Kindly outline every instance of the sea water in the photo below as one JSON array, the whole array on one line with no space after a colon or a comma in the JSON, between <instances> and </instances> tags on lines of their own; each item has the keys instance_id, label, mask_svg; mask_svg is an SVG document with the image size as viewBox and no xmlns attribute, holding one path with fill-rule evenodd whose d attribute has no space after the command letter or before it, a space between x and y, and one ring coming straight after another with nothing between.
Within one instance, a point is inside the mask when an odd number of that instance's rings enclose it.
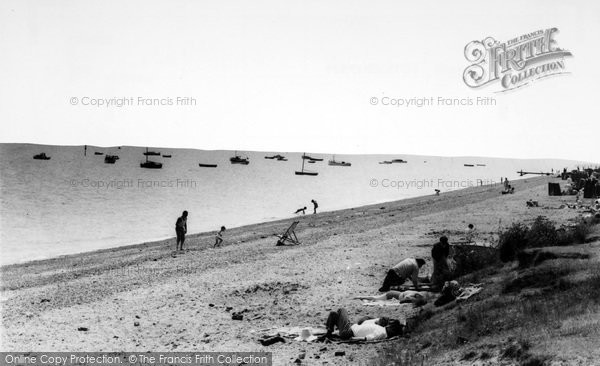
<instances>
[{"instance_id":1,"label":"sea water","mask_svg":"<svg viewBox=\"0 0 600 366\"><path fill-rule=\"evenodd\" d=\"M404 155L337 155L334 160L350 162L351 167L329 166L327 161L333 157L327 154L306 153L325 161L304 164L305 170L318 172L318 176L299 176L294 173L302 169L302 153L282 153L289 161L280 161L263 158L276 152L238 152L251 161L249 165L230 164L233 151L209 151L186 149L150 148L173 157L151 156L150 160L163 163L162 169L142 169L145 147L120 147L104 148L88 146L86 156L83 146L71 147L22 144L0 144L0 265L138 243L173 237L175 222L184 209L189 212L188 233L196 233L292 217L298 208L307 207L307 214L312 213L311 198L318 202L320 211L328 211L418 196L434 194L435 189L445 192L482 184L497 185L501 191L501 178L518 179L517 171L550 171L574 166L577 162L553 160L526 160L464 157L456 158ZM94 151L120 156L115 164L104 164L104 155L95 155ZM43 151L51 160L34 160L32 156ZM379 164L382 160L403 159L408 163ZM218 168L200 168L199 163L218 163Z\"/></svg>"}]
</instances>

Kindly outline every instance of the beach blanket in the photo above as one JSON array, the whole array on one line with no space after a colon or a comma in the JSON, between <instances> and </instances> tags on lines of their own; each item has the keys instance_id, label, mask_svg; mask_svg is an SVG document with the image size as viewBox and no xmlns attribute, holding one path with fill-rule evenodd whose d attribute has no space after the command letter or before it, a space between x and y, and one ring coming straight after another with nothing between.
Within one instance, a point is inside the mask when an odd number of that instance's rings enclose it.
<instances>
[{"instance_id":1,"label":"beach blanket","mask_svg":"<svg viewBox=\"0 0 600 366\"><path fill-rule=\"evenodd\" d=\"M363 300L363 305L368 306L378 306L382 307L389 306L411 305L417 303L424 303L434 298L436 294L426 291L421 291L407 290L401 293L399 300L395 298L389 299L367 300Z\"/></svg>"},{"instance_id":2,"label":"beach blanket","mask_svg":"<svg viewBox=\"0 0 600 366\"><path fill-rule=\"evenodd\" d=\"M400 337L401 336L396 336L389 338L377 340L368 341L361 339L357 339L343 340L340 338L336 336L332 337L327 340L333 343L346 344L371 344L378 343L387 342L399 339Z\"/></svg>"},{"instance_id":3,"label":"beach blanket","mask_svg":"<svg viewBox=\"0 0 600 366\"><path fill-rule=\"evenodd\" d=\"M465 287L463 287L461 293L456 297L456 301L458 302L463 301L482 291L482 289L483 289L481 284L469 284L469 286Z\"/></svg>"},{"instance_id":4,"label":"beach blanket","mask_svg":"<svg viewBox=\"0 0 600 366\"><path fill-rule=\"evenodd\" d=\"M327 330L323 327L298 326L290 327L269 328L257 331L260 333L263 333L264 336L269 337L277 336L277 335L288 338L297 338L301 334L303 329L309 328L312 334L317 336L326 334Z\"/></svg>"},{"instance_id":5,"label":"beach blanket","mask_svg":"<svg viewBox=\"0 0 600 366\"><path fill-rule=\"evenodd\" d=\"M362 304L366 306L378 306L382 307L393 306L407 305L411 305L411 303L401 302L397 299L391 299L387 300L362 300Z\"/></svg>"}]
</instances>

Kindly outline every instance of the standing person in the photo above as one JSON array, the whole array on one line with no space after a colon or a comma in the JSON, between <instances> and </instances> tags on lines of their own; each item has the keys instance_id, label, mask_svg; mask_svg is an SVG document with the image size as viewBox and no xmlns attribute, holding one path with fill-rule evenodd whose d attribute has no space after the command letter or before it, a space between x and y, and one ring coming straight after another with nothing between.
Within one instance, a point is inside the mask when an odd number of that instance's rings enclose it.
<instances>
[{"instance_id":1,"label":"standing person","mask_svg":"<svg viewBox=\"0 0 600 366\"><path fill-rule=\"evenodd\" d=\"M176 250L183 250L184 243L185 239L185 235L187 232L187 221L188 213L187 211L183 211L182 216L177 219L175 227L176 235L177 236L176 243Z\"/></svg>"},{"instance_id":2,"label":"standing person","mask_svg":"<svg viewBox=\"0 0 600 366\"><path fill-rule=\"evenodd\" d=\"M215 244L213 245L213 249L214 248L221 245L223 241L222 234L223 236L223 233L226 229L223 225L220 230L216 235L215 240Z\"/></svg>"},{"instance_id":3,"label":"standing person","mask_svg":"<svg viewBox=\"0 0 600 366\"><path fill-rule=\"evenodd\" d=\"M505 190L509 190L510 188L508 178L505 177L504 180L504 186Z\"/></svg>"},{"instance_id":4,"label":"standing person","mask_svg":"<svg viewBox=\"0 0 600 366\"><path fill-rule=\"evenodd\" d=\"M450 249L447 236L442 236L439 241L439 242L434 245L432 249L431 254L433 261L433 273L431 277L431 282L432 286L441 288L444 285L445 281L449 281L452 280L452 274L449 267L448 260Z\"/></svg>"},{"instance_id":5,"label":"standing person","mask_svg":"<svg viewBox=\"0 0 600 366\"><path fill-rule=\"evenodd\" d=\"M314 207L314 211L313 214L316 214L317 213L318 203L313 199L310 201L312 202Z\"/></svg>"},{"instance_id":6,"label":"standing person","mask_svg":"<svg viewBox=\"0 0 600 366\"><path fill-rule=\"evenodd\" d=\"M420 258L416 259L412 258L407 258L397 264L389 270L385 278L382 286L379 290L379 292L385 292L389 291L391 286L398 286L403 284L407 279L411 279L416 290L418 290L418 274L421 267L425 264L425 260Z\"/></svg>"}]
</instances>

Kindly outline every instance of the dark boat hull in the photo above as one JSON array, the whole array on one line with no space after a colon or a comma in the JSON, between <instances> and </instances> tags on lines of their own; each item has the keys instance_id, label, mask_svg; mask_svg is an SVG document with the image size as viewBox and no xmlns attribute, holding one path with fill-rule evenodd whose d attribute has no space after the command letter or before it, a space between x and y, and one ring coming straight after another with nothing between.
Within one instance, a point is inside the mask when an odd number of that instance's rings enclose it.
<instances>
[{"instance_id":1,"label":"dark boat hull","mask_svg":"<svg viewBox=\"0 0 600 366\"><path fill-rule=\"evenodd\" d=\"M217 166L217 164L199 164L199 167L212 168L216 168Z\"/></svg>"},{"instance_id":2,"label":"dark boat hull","mask_svg":"<svg viewBox=\"0 0 600 366\"><path fill-rule=\"evenodd\" d=\"M302 175L313 176L317 176L318 174L318 172L309 172L295 171L295 175Z\"/></svg>"},{"instance_id":3,"label":"dark boat hull","mask_svg":"<svg viewBox=\"0 0 600 366\"><path fill-rule=\"evenodd\" d=\"M330 161L329 160L328 165L333 166L338 166L347 167L351 166L351 163L342 162Z\"/></svg>"},{"instance_id":4,"label":"dark boat hull","mask_svg":"<svg viewBox=\"0 0 600 366\"><path fill-rule=\"evenodd\" d=\"M150 164L146 163L141 163L140 166L141 168L152 169L160 169L162 168L162 164L160 163L154 163Z\"/></svg>"}]
</instances>

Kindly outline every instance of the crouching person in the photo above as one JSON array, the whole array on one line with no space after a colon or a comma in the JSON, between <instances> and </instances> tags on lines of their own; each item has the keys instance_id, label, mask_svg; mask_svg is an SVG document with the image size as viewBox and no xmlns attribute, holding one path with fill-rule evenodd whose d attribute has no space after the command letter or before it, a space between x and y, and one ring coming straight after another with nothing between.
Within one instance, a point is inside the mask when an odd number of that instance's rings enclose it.
<instances>
[{"instance_id":1,"label":"crouching person","mask_svg":"<svg viewBox=\"0 0 600 366\"><path fill-rule=\"evenodd\" d=\"M412 280L415 290L419 290L418 277L420 268L425 264L425 260L420 258L416 259L412 258L407 258L396 265L389 270L385 278L382 286L379 290L379 292L386 292L390 290L391 286L401 286L408 279Z\"/></svg>"},{"instance_id":2,"label":"crouching person","mask_svg":"<svg viewBox=\"0 0 600 366\"><path fill-rule=\"evenodd\" d=\"M326 323L327 333L325 337L330 337L334 330L338 328L340 338L344 340L361 340L370 341L390 338L402 334L403 326L397 319L390 319L383 317L374 319L366 318L361 318L358 323L351 323L348 317L347 311L342 307L336 312L330 312Z\"/></svg>"}]
</instances>

